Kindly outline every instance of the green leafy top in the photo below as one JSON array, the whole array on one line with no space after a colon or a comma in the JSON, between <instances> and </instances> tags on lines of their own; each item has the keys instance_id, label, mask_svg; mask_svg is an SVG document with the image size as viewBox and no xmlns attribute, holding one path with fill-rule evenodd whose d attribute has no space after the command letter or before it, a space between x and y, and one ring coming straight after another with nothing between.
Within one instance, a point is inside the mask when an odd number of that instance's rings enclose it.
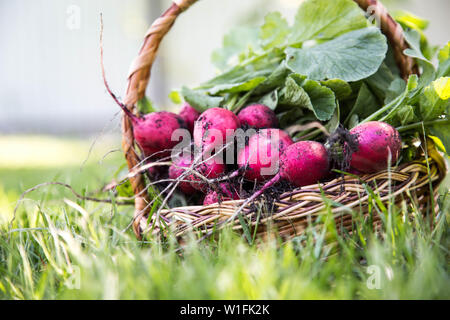
<instances>
[{"instance_id":1,"label":"green leafy top","mask_svg":"<svg viewBox=\"0 0 450 320\"><path fill-rule=\"evenodd\" d=\"M292 26L277 12L270 13L265 17L263 25L259 28L244 27L234 28L225 36L222 48L213 52L212 61L222 72L217 76L205 82L195 89L182 91L184 98L198 109L203 110L220 104L236 111L246 102L260 100L264 97L278 96L280 92L270 95L273 90L281 91L288 82L286 80L290 73L296 73L307 76L309 80L330 81L328 85L318 82L322 92L328 92L329 87L338 91L337 83L342 91L339 97L349 97L351 90L348 81L359 81L375 73L383 61L387 50L386 40L379 30L369 26L362 10L352 0L307 0L299 7L295 20ZM335 102L328 112L319 116L315 114L319 120L328 120L336 106ZM219 99L209 99L216 96ZM276 100L270 99L272 104Z\"/></svg>"},{"instance_id":2,"label":"green leafy top","mask_svg":"<svg viewBox=\"0 0 450 320\"><path fill-rule=\"evenodd\" d=\"M267 14L261 27L244 27L234 28L225 36L222 47L214 52L212 58L214 65L220 70L220 74L193 89L184 87L181 91L181 96L200 112L212 107L224 107L236 112L247 104L257 102L267 104L279 116L281 127L313 121L321 121L328 129L336 128L339 123L349 127L371 120L379 120L389 122L407 135L423 127L431 134L441 140L446 149L450 151L449 103L450 43L439 50L429 44L423 32L429 23L410 13L400 12L395 16L405 31L405 37L409 45L404 54L414 58L420 68L421 76L412 75L406 83L400 76L392 51L384 35L367 21L365 14L353 0L306 0L300 5L292 25L277 11ZM179 102L179 94L171 92L171 100ZM437 54L437 65L433 64L433 57Z\"/></svg>"},{"instance_id":3,"label":"green leafy top","mask_svg":"<svg viewBox=\"0 0 450 320\"><path fill-rule=\"evenodd\" d=\"M291 35L289 38L289 44L295 44L314 39L327 40L333 39L340 35L344 34L351 31L360 29L369 26L363 12L354 1L340 0L329 1L319 0L310 0L302 3L297 13Z\"/></svg>"},{"instance_id":4,"label":"green leafy top","mask_svg":"<svg viewBox=\"0 0 450 320\"><path fill-rule=\"evenodd\" d=\"M287 61L289 67L294 71L305 75L314 80L339 79L346 81L357 81L366 78L375 73L380 66L385 57L387 49L387 44L385 38L378 29L374 27L370 27L348 32L334 39L312 47L299 49L290 47L286 49Z\"/></svg>"},{"instance_id":5,"label":"green leafy top","mask_svg":"<svg viewBox=\"0 0 450 320\"><path fill-rule=\"evenodd\" d=\"M222 70L223 70L236 63L244 60L251 56L253 52L259 48L258 35L258 31L256 28L246 27L233 28L223 39L223 48L214 51L212 55L212 61L215 66Z\"/></svg>"}]
</instances>

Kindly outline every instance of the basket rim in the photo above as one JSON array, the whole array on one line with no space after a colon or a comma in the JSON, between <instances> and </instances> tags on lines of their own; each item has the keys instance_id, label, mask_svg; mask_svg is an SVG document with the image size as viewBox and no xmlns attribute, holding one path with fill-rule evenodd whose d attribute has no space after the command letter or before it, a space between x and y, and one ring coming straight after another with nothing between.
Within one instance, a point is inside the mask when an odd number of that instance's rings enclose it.
<instances>
[{"instance_id":1,"label":"basket rim","mask_svg":"<svg viewBox=\"0 0 450 320\"><path fill-rule=\"evenodd\" d=\"M427 159L412 161L391 169L361 176L351 176L339 177L329 181L294 189L281 195L273 202L277 209L270 212L258 223L262 225L270 223L290 222L293 227L304 224L307 217L311 218L318 217L326 207L324 197L342 205L330 210L338 217L342 219L348 219L353 216L352 209L364 204L370 198L366 188L373 189L384 204L393 201L404 201L408 203L412 200L402 196L412 194L425 196L418 201L422 206L428 200L426 193L430 194L429 183L432 182L434 198L438 193L438 187L446 175L440 167L439 159L431 158ZM207 234L212 228L219 229L225 218L233 213L246 199L239 200L228 200L206 206L201 205L171 208L162 210L161 215L165 222L166 226L160 226L158 222L151 224L143 218L140 222L143 234L150 233L157 235L172 233L177 237L181 237L192 231L198 231L202 234ZM236 230L241 230L240 219L236 217L231 221L226 222ZM253 204L249 204L244 211L244 216L252 218L254 213L252 208ZM258 203L264 203L265 199L260 199ZM255 226L254 222L249 226Z\"/></svg>"}]
</instances>

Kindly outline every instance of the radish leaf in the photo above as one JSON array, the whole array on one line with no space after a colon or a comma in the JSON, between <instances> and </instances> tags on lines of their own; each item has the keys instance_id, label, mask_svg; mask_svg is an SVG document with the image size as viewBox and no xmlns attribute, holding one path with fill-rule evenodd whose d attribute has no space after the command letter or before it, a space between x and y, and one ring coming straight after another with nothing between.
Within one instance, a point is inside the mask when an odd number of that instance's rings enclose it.
<instances>
[{"instance_id":1,"label":"radish leaf","mask_svg":"<svg viewBox=\"0 0 450 320\"><path fill-rule=\"evenodd\" d=\"M151 113L156 111L155 107L154 107L152 102L146 97L145 96L137 102L136 106L140 113L145 114Z\"/></svg>"},{"instance_id":2,"label":"radish leaf","mask_svg":"<svg viewBox=\"0 0 450 320\"><path fill-rule=\"evenodd\" d=\"M442 143L445 148L447 154L449 154L450 150L450 121L446 121L429 126L429 131L430 131L432 135L436 136L440 139Z\"/></svg>"},{"instance_id":3,"label":"radish leaf","mask_svg":"<svg viewBox=\"0 0 450 320\"><path fill-rule=\"evenodd\" d=\"M437 77L439 77L450 76L450 42L448 42L439 52L438 54L439 64L437 72Z\"/></svg>"},{"instance_id":4,"label":"radish leaf","mask_svg":"<svg viewBox=\"0 0 450 320\"><path fill-rule=\"evenodd\" d=\"M440 78L432 82L431 84L424 88L423 93L420 97L419 103L420 107L419 109L421 118L423 121L432 120L444 113L449 115L450 101L450 78L446 77L444 78Z\"/></svg>"},{"instance_id":5,"label":"radish leaf","mask_svg":"<svg viewBox=\"0 0 450 320\"><path fill-rule=\"evenodd\" d=\"M283 18L279 12L273 12L266 15L264 24L260 30L260 37L262 41L262 48L266 49L282 45L284 45L286 41L286 37L290 34L290 28L288 22Z\"/></svg>"},{"instance_id":6,"label":"radish leaf","mask_svg":"<svg viewBox=\"0 0 450 320\"><path fill-rule=\"evenodd\" d=\"M280 91L280 104L310 109L313 112L317 119L324 121L329 120L332 116L335 110L336 106L335 96L332 90L327 87L323 86L317 81L311 80L299 75L293 74L286 79L286 86Z\"/></svg>"},{"instance_id":7,"label":"radish leaf","mask_svg":"<svg viewBox=\"0 0 450 320\"><path fill-rule=\"evenodd\" d=\"M278 104L278 92L279 91L275 90L271 92L270 92L264 96L258 102L265 105L274 111Z\"/></svg>"},{"instance_id":8,"label":"radish leaf","mask_svg":"<svg viewBox=\"0 0 450 320\"><path fill-rule=\"evenodd\" d=\"M306 1L302 3L296 15L292 33L289 39L289 44L296 44L307 40L318 39L324 39L328 40L353 30L360 29L369 26L364 13L354 1L348 0L317 0L313 1Z\"/></svg>"},{"instance_id":9,"label":"radish leaf","mask_svg":"<svg viewBox=\"0 0 450 320\"><path fill-rule=\"evenodd\" d=\"M346 82L340 79L331 79L329 80L321 81L321 84L331 89L334 93L336 97L336 99L340 100L344 100L349 97L352 93L352 89L350 85Z\"/></svg>"},{"instance_id":10,"label":"radish leaf","mask_svg":"<svg viewBox=\"0 0 450 320\"><path fill-rule=\"evenodd\" d=\"M219 107L223 101L223 97L214 97L210 96L205 93L198 90L192 90L184 86L181 91L181 92L186 102L187 102L194 108L198 111L202 112L210 108Z\"/></svg>"},{"instance_id":11,"label":"radish leaf","mask_svg":"<svg viewBox=\"0 0 450 320\"><path fill-rule=\"evenodd\" d=\"M221 70L226 70L231 66L241 62L254 54L254 52L259 50L259 32L258 28L248 27L237 27L230 30L228 34L224 36L222 48L214 50L211 59L214 65Z\"/></svg>"},{"instance_id":12,"label":"radish leaf","mask_svg":"<svg viewBox=\"0 0 450 320\"><path fill-rule=\"evenodd\" d=\"M349 32L332 40L309 48L301 49L290 47L286 49L287 60L287 64L290 69L295 72L306 75L313 80L323 80L337 78L346 81L357 81L365 78L373 74L377 71L386 55L387 47L386 39L377 28L371 27Z\"/></svg>"},{"instance_id":13,"label":"radish leaf","mask_svg":"<svg viewBox=\"0 0 450 320\"><path fill-rule=\"evenodd\" d=\"M266 77L262 77L260 76L243 82L217 85L207 91L212 95L214 95L224 93L238 93L244 91L249 91L255 88L260 84L266 80Z\"/></svg>"}]
</instances>

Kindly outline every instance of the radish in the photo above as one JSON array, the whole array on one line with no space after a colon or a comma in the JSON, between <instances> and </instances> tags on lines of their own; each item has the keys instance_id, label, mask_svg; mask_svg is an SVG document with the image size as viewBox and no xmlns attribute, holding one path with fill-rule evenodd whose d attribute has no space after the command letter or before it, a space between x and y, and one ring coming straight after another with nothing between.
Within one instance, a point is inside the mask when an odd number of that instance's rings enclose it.
<instances>
[{"instance_id":1,"label":"radish","mask_svg":"<svg viewBox=\"0 0 450 320\"><path fill-rule=\"evenodd\" d=\"M133 125L133 131L135 139L146 157L161 158L170 155L170 151L174 146L178 144L178 141L172 141L172 134L177 129L187 129L185 121L179 116L173 113L164 111L150 113L140 117L136 116L123 105L119 104L123 110L131 120Z\"/></svg>"},{"instance_id":2,"label":"radish","mask_svg":"<svg viewBox=\"0 0 450 320\"><path fill-rule=\"evenodd\" d=\"M192 133L194 128L195 121L199 118L200 114L200 113L189 104L185 103L179 113L179 115L185 122L189 131Z\"/></svg>"},{"instance_id":3,"label":"radish","mask_svg":"<svg viewBox=\"0 0 450 320\"><path fill-rule=\"evenodd\" d=\"M210 191L206 196L203 202L203 205L208 205L216 203L221 201L232 200L236 200L240 199L240 197L236 189L229 183L220 183L217 191L213 190Z\"/></svg>"},{"instance_id":4,"label":"radish","mask_svg":"<svg viewBox=\"0 0 450 320\"><path fill-rule=\"evenodd\" d=\"M282 130L278 129L262 129L261 131L250 137L248 144L238 152L238 156L237 160L239 168L245 169L244 175L248 180L264 181L274 176L278 171L278 162L280 155L289 145L294 143L288 134Z\"/></svg>"},{"instance_id":5,"label":"radish","mask_svg":"<svg viewBox=\"0 0 450 320\"><path fill-rule=\"evenodd\" d=\"M221 108L210 108L201 114L197 121L195 123L193 133L195 146L203 148L203 150L208 151L213 150L216 146L221 146L226 142L228 138L233 136L236 129L240 128L240 121L234 113L228 110Z\"/></svg>"},{"instance_id":6,"label":"radish","mask_svg":"<svg viewBox=\"0 0 450 320\"><path fill-rule=\"evenodd\" d=\"M261 104L253 104L246 107L239 112L238 117L240 121L242 126L246 126L252 128L258 129L265 128L274 128L278 127L278 120L274 112L270 108L265 105Z\"/></svg>"},{"instance_id":7,"label":"radish","mask_svg":"<svg viewBox=\"0 0 450 320\"><path fill-rule=\"evenodd\" d=\"M391 163L395 164L400 155L402 144L399 132L393 127L386 123L378 121L372 121L361 124L349 131L356 137L358 144L358 150L353 153L350 164L351 167L361 172L368 173L378 172L379 171L384 170L388 167L389 153L391 156Z\"/></svg>"},{"instance_id":8,"label":"radish","mask_svg":"<svg viewBox=\"0 0 450 320\"><path fill-rule=\"evenodd\" d=\"M173 163L169 168L169 178L172 179L178 179L184 172L185 174L185 169L183 168L189 168L192 164L192 157L190 156L182 155L174 159ZM196 192L196 191L189 182L181 181L183 182L179 182L178 187L180 191L187 195L190 195ZM184 179L182 180L186 180L188 179Z\"/></svg>"},{"instance_id":9,"label":"radish","mask_svg":"<svg viewBox=\"0 0 450 320\"><path fill-rule=\"evenodd\" d=\"M285 148L286 148L294 143L292 139L286 131L280 129L268 128L270 129L266 129L260 130L260 134L264 135L272 139L272 140L277 137L275 136L278 135L279 145L279 149L281 153Z\"/></svg>"},{"instance_id":10,"label":"radish","mask_svg":"<svg viewBox=\"0 0 450 320\"><path fill-rule=\"evenodd\" d=\"M286 148L280 157L280 177L299 187L316 183L321 179L326 176L329 170L329 160L327 151L322 144L314 141L300 141Z\"/></svg>"},{"instance_id":11,"label":"radish","mask_svg":"<svg viewBox=\"0 0 450 320\"><path fill-rule=\"evenodd\" d=\"M300 141L289 146L283 151L280 157L280 171L260 189L247 199L237 212L240 212L245 205L253 201L262 194L266 190L281 180L286 180L288 181L297 187L301 187L307 185L315 183L327 175L329 167L329 158L326 148L320 143L313 141Z\"/></svg>"},{"instance_id":12,"label":"radish","mask_svg":"<svg viewBox=\"0 0 450 320\"><path fill-rule=\"evenodd\" d=\"M222 160L216 156L217 157L210 158L202 162L202 163L195 167L195 171L197 172L206 178L211 179L215 179L219 177L225 173L226 167ZM206 190L207 186L206 182L199 177L192 173L187 177L187 180L190 180L191 186L197 190L204 191Z\"/></svg>"}]
</instances>

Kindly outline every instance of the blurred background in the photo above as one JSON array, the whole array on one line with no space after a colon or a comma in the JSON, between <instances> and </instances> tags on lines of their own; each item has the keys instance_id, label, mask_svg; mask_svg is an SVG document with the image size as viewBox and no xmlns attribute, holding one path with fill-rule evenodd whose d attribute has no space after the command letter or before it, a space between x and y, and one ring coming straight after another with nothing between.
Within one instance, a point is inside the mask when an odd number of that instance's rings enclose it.
<instances>
[{"instance_id":1,"label":"blurred background","mask_svg":"<svg viewBox=\"0 0 450 320\"><path fill-rule=\"evenodd\" d=\"M119 96L124 94L128 69L139 49L144 35L151 22L171 4L169 0L0 0L0 38L2 42L0 53L0 134L93 135L97 134L120 133L118 108L107 94L102 83L99 54L100 13L104 15L104 49L106 74L111 87ZM266 13L273 10L278 10L291 20L301 0L201 0L181 16L163 43L153 72L148 95L160 109L174 110L175 106L170 103L168 97L170 90L185 85L193 85L214 75L215 71L210 61L211 52L221 45L222 37L230 27L237 25L259 25ZM386 0L383 1L390 10L405 9L431 21L427 34L432 44L443 44L448 40L450 0Z\"/></svg>"}]
</instances>

